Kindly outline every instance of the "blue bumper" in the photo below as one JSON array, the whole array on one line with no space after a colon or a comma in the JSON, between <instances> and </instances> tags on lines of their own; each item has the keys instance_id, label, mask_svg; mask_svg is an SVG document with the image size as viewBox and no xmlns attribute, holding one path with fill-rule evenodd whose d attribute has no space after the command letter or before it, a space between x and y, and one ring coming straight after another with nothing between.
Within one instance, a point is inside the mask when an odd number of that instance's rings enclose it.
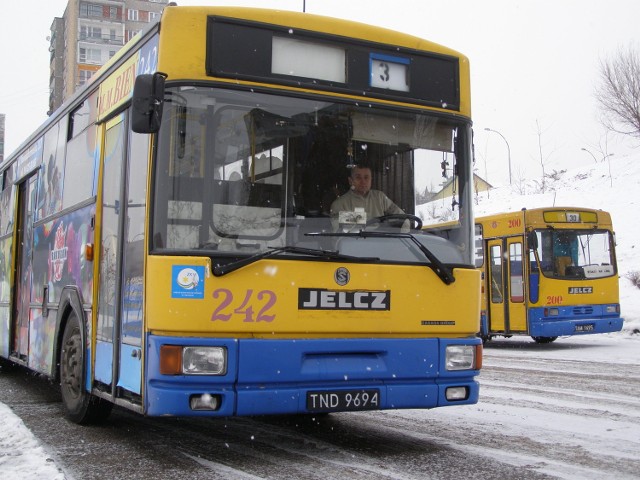
<instances>
[{"instance_id":1,"label":"blue bumper","mask_svg":"<svg viewBox=\"0 0 640 480\"><path fill-rule=\"evenodd\" d=\"M283 340L163 337L150 335L147 339L147 378L144 395L146 415L201 416L236 416L274 414L295 414L314 413L307 406L307 393L371 391L378 392L376 408L383 409L425 408L478 403L479 384L474 380L480 370L446 371L444 367L446 345L477 345L482 342L477 338L451 339L299 339ZM163 375L159 373L159 351L162 344L178 345L221 346L227 349L228 366L225 375ZM214 411L191 410L190 396L208 394L220 398L219 407ZM465 387L467 392L466 398L450 402L444 397L447 387Z\"/></svg>"},{"instance_id":2,"label":"blue bumper","mask_svg":"<svg viewBox=\"0 0 640 480\"><path fill-rule=\"evenodd\" d=\"M616 332L622 329L624 320L617 314L606 313L606 305L588 305L586 306L574 306L553 308L558 312L553 316L545 316L545 309L548 313L551 308L530 308L529 313L529 335L536 337L552 337L591 334Z\"/></svg>"}]
</instances>

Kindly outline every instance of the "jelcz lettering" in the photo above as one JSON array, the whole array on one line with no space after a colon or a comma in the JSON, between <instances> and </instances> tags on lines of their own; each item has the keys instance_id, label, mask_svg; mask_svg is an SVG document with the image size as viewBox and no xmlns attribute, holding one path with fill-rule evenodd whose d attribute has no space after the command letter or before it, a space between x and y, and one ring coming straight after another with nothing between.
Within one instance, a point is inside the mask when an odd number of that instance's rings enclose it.
<instances>
[{"instance_id":1,"label":"jelcz lettering","mask_svg":"<svg viewBox=\"0 0 640 480\"><path fill-rule=\"evenodd\" d=\"M593 292L593 287L569 287L568 289L568 293L571 294L592 294Z\"/></svg>"},{"instance_id":2,"label":"jelcz lettering","mask_svg":"<svg viewBox=\"0 0 640 480\"><path fill-rule=\"evenodd\" d=\"M321 289L299 289L298 300L298 309L304 310L390 310L390 291L336 291Z\"/></svg>"}]
</instances>

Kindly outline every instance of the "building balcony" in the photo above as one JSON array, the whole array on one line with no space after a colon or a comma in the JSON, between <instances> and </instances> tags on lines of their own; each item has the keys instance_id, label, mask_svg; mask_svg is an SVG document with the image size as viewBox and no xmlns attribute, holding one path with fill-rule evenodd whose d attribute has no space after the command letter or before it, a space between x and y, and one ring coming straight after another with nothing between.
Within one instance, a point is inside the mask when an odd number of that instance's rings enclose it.
<instances>
[{"instance_id":1,"label":"building balcony","mask_svg":"<svg viewBox=\"0 0 640 480\"><path fill-rule=\"evenodd\" d=\"M89 35L80 34L78 37L78 41L81 41L85 43L100 45L115 45L120 46L124 45L124 37L120 35L112 36L102 36L98 37Z\"/></svg>"}]
</instances>

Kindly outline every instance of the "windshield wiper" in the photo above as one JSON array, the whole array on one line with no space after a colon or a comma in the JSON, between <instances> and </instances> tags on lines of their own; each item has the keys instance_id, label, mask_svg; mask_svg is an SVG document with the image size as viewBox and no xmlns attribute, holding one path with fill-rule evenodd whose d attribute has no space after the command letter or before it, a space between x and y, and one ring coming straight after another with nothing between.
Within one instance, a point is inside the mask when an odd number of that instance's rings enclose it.
<instances>
[{"instance_id":1,"label":"windshield wiper","mask_svg":"<svg viewBox=\"0 0 640 480\"><path fill-rule=\"evenodd\" d=\"M455 282L455 278L450 268L441 261L411 233L402 233L371 231L360 230L360 231L351 233L335 232L316 232L308 233L305 235L316 236L357 237L368 238L366 237L377 238L406 238L413 242L420 250L430 262L429 267L433 269L436 274L444 283L448 285Z\"/></svg>"},{"instance_id":2,"label":"windshield wiper","mask_svg":"<svg viewBox=\"0 0 640 480\"><path fill-rule=\"evenodd\" d=\"M263 259L268 258L281 253L296 253L324 258L330 260L355 260L361 262L373 262L381 260L377 257L361 257L342 254L336 251L312 249L294 246L284 246L282 247L269 247L270 249L239 260L222 265L214 265L213 270L214 276L222 276Z\"/></svg>"}]
</instances>

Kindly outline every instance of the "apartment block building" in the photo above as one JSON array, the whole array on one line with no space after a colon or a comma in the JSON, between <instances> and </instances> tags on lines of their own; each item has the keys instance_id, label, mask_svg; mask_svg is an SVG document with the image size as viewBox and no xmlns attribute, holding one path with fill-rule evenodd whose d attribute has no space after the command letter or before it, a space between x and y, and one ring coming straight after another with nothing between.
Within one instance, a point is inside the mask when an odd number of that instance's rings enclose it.
<instances>
[{"instance_id":1,"label":"apartment block building","mask_svg":"<svg viewBox=\"0 0 640 480\"><path fill-rule=\"evenodd\" d=\"M50 82L49 115L57 108L81 86L127 42L151 23L159 21L162 11L170 0L69 0L63 16L55 18L51 26L50 45Z\"/></svg>"},{"instance_id":2,"label":"apartment block building","mask_svg":"<svg viewBox=\"0 0 640 480\"><path fill-rule=\"evenodd\" d=\"M0 113L0 165L4 159L4 155L5 133L5 114Z\"/></svg>"}]
</instances>

